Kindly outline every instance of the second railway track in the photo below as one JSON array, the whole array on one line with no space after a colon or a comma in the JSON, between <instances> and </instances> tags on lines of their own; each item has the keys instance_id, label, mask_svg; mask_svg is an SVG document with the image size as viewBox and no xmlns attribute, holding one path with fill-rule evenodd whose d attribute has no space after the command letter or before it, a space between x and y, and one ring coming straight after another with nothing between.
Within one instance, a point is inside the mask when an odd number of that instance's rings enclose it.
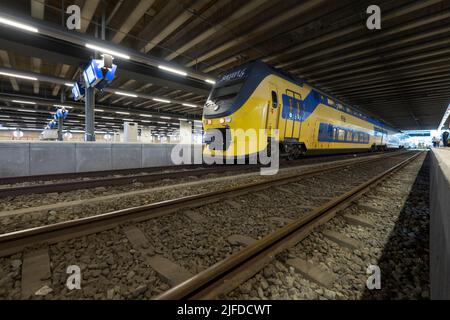
<instances>
[{"instance_id":1,"label":"second railway track","mask_svg":"<svg viewBox=\"0 0 450 320\"><path fill-rule=\"evenodd\" d=\"M112 229L125 224L127 237L137 251L143 254L147 253L153 258L149 264L159 272L158 267L165 263L171 263L175 266L180 265L178 280L166 279L172 287L178 285L182 282L182 289L173 289L165 294L160 298L174 298L186 293L186 287L190 288L188 293L183 297L197 297L199 287L204 289L205 273L209 278L213 269L217 271L217 267L209 260L213 266L191 279L184 279L182 275L195 274L194 270L184 265L173 256L165 254L159 250L148 250L155 244L155 240L149 241L146 237L152 238L142 226L127 228L126 224L142 224L147 220L190 208L208 207L220 200L234 211L242 211L243 206L237 199L270 190L270 194L274 192L289 197L298 192L304 192L303 206L297 201L293 201L283 208L281 205L270 214L275 217L263 217L261 223L267 222L271 218L287 221L294 218L291 214L288 218L279 211L301 211L303 216L296 221L281 229L272 233L277 228L264 226L259 228L263 234L271 233L267 237L273 240L250 245L242 251L238 250L245 241L253 237L250 235L231 234L228 238L233 238L236 245L227 254L234 253L231 257L242 257L234 261L242 260L250 248L261 250L267 249L266 244L278 242L280 234L290 233L302 226L320 217L323 213L339 206L342 202L349 201L356 191L361 192L371 184L381 179L386 173L384 168L389 167L388 173L397 169L420 154L398 154L394 156L384 156L376 160L366 160L359 163L337 165L332 168L314 170L293 176L277 178L270 181L256 183L220 191L207 193L170 200L141 207L127 209L77 220L64 222L10 233L0 236L0 255L5 256L19 253L31 246L42 245L46 246L62 242L66 240ZM366 182L354 181L358 173L353 173L351 179L347 180L346 184L327 193L322 185L331 173L345 176L349 168L356 168L364 173L363 177L369 175L371 179L363 178ZM266 202L265 207L279 203L275 198L271 201L270 196L262 194L257 198ZM187 214L192 221L201 220L203 215L195 210ZM312 187L316 190L323 190L308 200L308 191L312 192ZM229 267L222 269L230 261L220 262L220 277L226 268L229 272ZM241 219L254 219L251 214L245 216L241 215ZM178 215L170 215L173 219L177 219ZM165 274L159 275L163 278L168 278ZM242 226L249 222L241 222ZM253 236L256 239L263 236ZM240 218L239 214L233 218ZM290 186L286 189L283 185ZM217 275L212 278L217 280Z\"/></svg>"},{"instance_id":2,"label":"second railway track","mask_svg":"<svg viewBox=\"0 0 450 320\"><path fill-rule=\"evenodd\" d=\"M0 198L31 194L41 194L59 192L67 192L75 190L86 189L108 186L123 186L138 182L145 183L191 176L201 176L209 174L243 172L254 171L259 170L260 166L256 165L213 165L209 166L201 165L180 165L138 169L127 169L103 171L61 174L53 174L36 176L20 177L0 178ZM305 164L331 161L335 160L353 158L357 155L341 155L321 157L314 157L306 158L294 161L283 161L280 166L287 167ZM369 153L365 154L357 154L358 158L372 155L375 153Z\"/></svg>"}]
</instances>

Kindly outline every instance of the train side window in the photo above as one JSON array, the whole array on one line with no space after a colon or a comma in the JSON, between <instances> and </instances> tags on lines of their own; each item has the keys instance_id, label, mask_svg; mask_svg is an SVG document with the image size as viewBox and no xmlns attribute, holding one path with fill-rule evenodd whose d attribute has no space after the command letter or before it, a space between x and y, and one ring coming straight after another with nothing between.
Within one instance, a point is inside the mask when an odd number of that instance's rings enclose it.
<instances>
[{"instance_id":1,"label":"train side window","mask_svg":"<svg viewBox=\"0 0 450 320\"><path fill-rule=\"evenodd\" d=\"M277 93L274 91L272 91L272 106L273 108L277 108L278 104L278 102Z\"/></svg>"},{"instance_id":2,"label":"train side window","mask_svg":"<svg viewBox=\"0 0 450 320\"><path fill-rule=\"evenodd\" d=\"M341 141L345 141L345 130L341 129L339 129L338 134L338 140Z\"/></svg>"},{"instance_id":3,"label":"train side window","mask_svg":"<svg viewBox=\"0 0 450 320\"><path fill-rule=\"evenodd\" d=\"M335 105L336 105L334 100L328 98L328 102L330 106L335 107Z\"/></svg>"},{"instance_id":4,"label":"train side window","mask_svg":"<svg viewBox=\"0 0 450 320\"><path fill-rule=\"evenodd\" d=\"M328 125L328 138L332 140L333 138L333 129L334 129L332 125Z\"/></svg>"},{"instance_id":5,"label":"train side window","mask_svg":"<svg viewBox=\"0 0 450 320\"><path fill-rule=\"evenodd\" d=\"M352 140L353 142L353 132L351 131L347 131L347 133L346 140L351 142Z\"/></svg>"}]
</instances>

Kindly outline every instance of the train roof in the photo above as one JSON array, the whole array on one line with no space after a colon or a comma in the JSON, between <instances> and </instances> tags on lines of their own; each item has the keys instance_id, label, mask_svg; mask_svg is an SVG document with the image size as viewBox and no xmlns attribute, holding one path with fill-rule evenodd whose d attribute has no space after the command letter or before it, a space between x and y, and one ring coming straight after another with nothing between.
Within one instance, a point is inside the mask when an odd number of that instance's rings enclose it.
<instances>
[{"instance_id":1,"label":"train roof","mask_svg":"<svg viewBox=\"0 0 450 320\"><path fill-rule=\"evenodd\" d=\"M372 117L357 108L345 103L331 95L323 91L316 88L305 81L291 74L280 69L274 67L265 63L260 60L253 60L230 70L223 76L218 78L217 85L220 85L220 81L224 81L224 76L232 74L240 70L248 69L247 75L250 74L251 81L254 81L258 83L264 79L267 75L271 74L275 74L282 78L286 80L294 83L300 86L307 85L317 92L338 102L344 106L348 107L362 114L366 117L368 121L378 126L383 127L392 131L400 132L400 131L387 124L383 120Z\"/></svg>"}]
</instances>

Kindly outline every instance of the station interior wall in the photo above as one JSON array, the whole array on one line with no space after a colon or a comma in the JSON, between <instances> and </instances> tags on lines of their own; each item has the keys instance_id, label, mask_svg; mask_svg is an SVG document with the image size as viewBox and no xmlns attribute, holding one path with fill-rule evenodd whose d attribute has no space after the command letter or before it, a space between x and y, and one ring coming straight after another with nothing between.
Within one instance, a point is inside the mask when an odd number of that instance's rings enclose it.
<instances>
[{"instance_id":1,"label":"station interior wall","mask_svg":"<svg viewBox=\"0 0 450 320\"><path fill-rule=\"evenodd\" d=\"M434 148L431 153L430 191L430 268L431 290L431 299L447 300L450 299L450 198L449 194L450 190L450 148Z\"/></svg>"},{"instance_id":2,"label":"station interior wall","mask_svg":"<svg viewBox=\"0 0 450 320\"><path fill-rule=\"evenodd\" d=\"M194 164L194 156L201 156L202 144L180 145L174 144L130 143L71 142L35 141L10 141L8 142L0 142L0 177L22 176L63 173L68 173L109 170L163 166L169 166L180 164L173 161L171 156L173 148L184 146L190 150L190 164Z\"/></svg>"}]
</instances>

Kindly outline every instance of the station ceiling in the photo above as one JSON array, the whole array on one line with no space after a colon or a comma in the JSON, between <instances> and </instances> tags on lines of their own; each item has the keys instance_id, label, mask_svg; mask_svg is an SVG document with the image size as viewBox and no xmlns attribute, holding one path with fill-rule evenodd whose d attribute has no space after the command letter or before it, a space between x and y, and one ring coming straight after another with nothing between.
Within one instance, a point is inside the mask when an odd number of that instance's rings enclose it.
<instances>
[{"instance_id":1,"label":"station ceiling","mask_svg":"<svg viewBox=\"0 0 450 320\"><path fill-rule=\"evenodd\" d=\"M143 112L164 116L153 124L159 126L178 118L198 119L211 86L203 81L207 77L214 79L221 73L232 67L254 59L260 59L304 79L316 87L387 122L399 129L436 129L450 100L450 0L394 0L376 1L381 9L381 30L370 30L366 27L367 9L374 1L356 0L278 0L113 0L109 1L91 0L3 0L0 5L0 11L24 19L31 24L42 22L54 31L62 30L59 37L31 34L0 26L0 67L72 80L76 80L92 52L72 39L73 33L87 38L101 38L102 15L106 24L105 39L110 47L139 54L139 60L117 61L119 71L110 88L156 96L179 103L163 103L149 99L120 96L110 92L98 93L96 106L110 110L96 121L105 128L122 123L113 110L129 110L137 121L145 119L138 115ZM0 77L0 106L11 107L5 111L12 121L32 127L33 122L23 123L23 113L13 110L11 99L37 101L36 109L54 111L53 105L61 101L61 93L68 99L70 87L49 82ZM63 10L72 4L79 5L82 14L81 31L69 31L63 26L68 15ZM182 77L164 72L155 67L160 62L186 70L192 77ZM43 122L49 113L40 115Z\"/></svg>"}]
</instances>

